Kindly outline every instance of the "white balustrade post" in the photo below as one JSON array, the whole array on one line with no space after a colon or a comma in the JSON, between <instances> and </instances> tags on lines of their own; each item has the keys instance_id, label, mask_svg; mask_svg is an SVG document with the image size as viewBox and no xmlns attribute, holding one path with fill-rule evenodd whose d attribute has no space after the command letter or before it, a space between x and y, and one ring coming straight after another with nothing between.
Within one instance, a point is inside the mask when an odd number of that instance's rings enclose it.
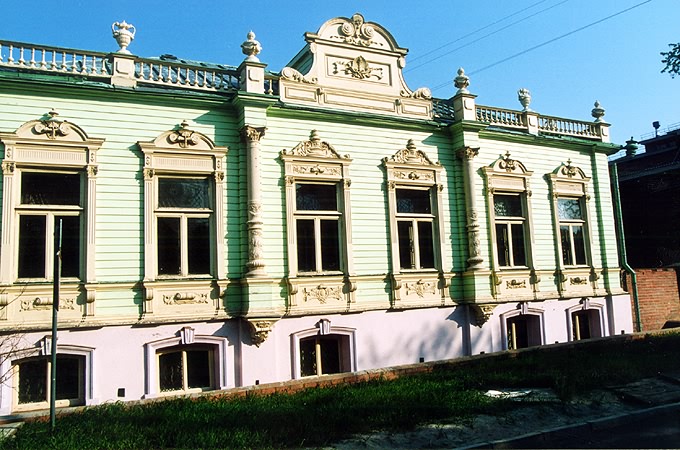
<instances>
[{"instance_id":1,"label":"white balustrade post","mask_svg":"<svg viewBox=\"0 0 680 450\"><path fill-rule=\"evenodd\" d=\"M452 99L453 103L455 119L460 120L476 121L476 108L475 101L476 95L470 93L467 89L469 85L469 77L466 76L463 68L458 68L458 76L454 78L454 85L458 90Z\"/></svg>"},{"instance_id":2,"label":"white balustrade post","mask_svg":"<svg viewBox=\"0 0 680 450\"><path fill-rule=\"evenodd\" d=\"M240 90L251 93L265 94L265 74L264 70L267 65L261 62L256 56L261 52L262 48L259 42L255 39L255 35L251 30L247 36L247 40L241 44L242 51L247 56L241 64L238 69L240 81Z\"/></svg>"}]
</instances>

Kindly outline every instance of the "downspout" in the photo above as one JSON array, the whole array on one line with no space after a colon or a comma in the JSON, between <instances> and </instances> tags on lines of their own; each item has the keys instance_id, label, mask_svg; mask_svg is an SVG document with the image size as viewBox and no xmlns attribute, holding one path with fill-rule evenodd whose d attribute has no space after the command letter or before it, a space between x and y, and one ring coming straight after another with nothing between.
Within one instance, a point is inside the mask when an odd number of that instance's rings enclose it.
<instances>
[{"instance_id":1,"label":"downspout","mask_svg":"<svg viewBox=\"0 0 680 450\"><path fill-rule=\"evenodd\" d=\"M642 331L642 325L636 272L628 265L625 243L624 229L620 197L618 172L617 163L614 161L611 165L610 174L614 205L614 214L617 234L618 250L621 267L629 274L630 273L636 324L636 331ZM624 149L632 156L637 147L631 137Z\"/></svg>"}]
</instances>

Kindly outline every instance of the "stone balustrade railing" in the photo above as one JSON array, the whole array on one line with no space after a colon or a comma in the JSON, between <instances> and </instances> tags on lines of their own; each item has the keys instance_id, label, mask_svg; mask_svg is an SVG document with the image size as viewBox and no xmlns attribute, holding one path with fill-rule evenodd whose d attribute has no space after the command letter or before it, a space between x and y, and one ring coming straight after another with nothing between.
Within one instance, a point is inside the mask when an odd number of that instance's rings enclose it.
<instances>
[{"instance_id":1,"label":"stone balustrade railing","mask_svg":"<svg viewBox=\"0 0 680 450\"><path fill-rule=\"evenodd\" d=\"M476 117L479 122L487 122L493 125L498 125L503 127L523 129L522 128L527 128L525 118L522 112L506 109L476 105Z\"/></svg>"},{"instance_id":2,"label":"stone balustrade railing","mask_svg":"<svg viewBox=\"0 0 680 450\"><path fill-rule=\"evenodd\" d=\"M15 70L31 72L44 72L91 78L109 79L113 85L122 76L115 61L118 59L125 60L135 67L129 74L122 74L132 80L125 85L160 85L168 87L216 92L231 92L240 90L239 72L234 68L200 63L192 63L154 58L141 58L131 55L123 55L116 53L94 52L0 40L0 66ZM263 95L278 95L278 76L266 72Z\"/></svg>"},{"instance_id":3,"label":"stone balustrade railing","mask_svg":"<svg viewBox=\"0 0 680 450\"><path fill-rule=\"evenodd\" d=\"M600 123L594 122L586 122L556 117L546 116L539 116L539 130L544 133L573 136L587 138L595 138L599 139L601 136Z\"/></svg>"},{"instance_id":4,"label":"stone balustrade railing","mask_svg":"<svg viewBox=\"0 0 680 450\"><path fill-rule=\"evenodd\" d=\"M500 108L476 105L475 110L475 117L477 121L504 128L521 129L534 134L551 134L599 140L609 143L608 124L604 122L588 122L550 116L544 116L532 111L519 111Z\"/></svg>"},{"instance_id":5,"label":"stone balustrade railing","mask_svg":"<svg viewBox=\"0 0 680 450\"><path fill-rule=\"evenodd\" d=\"M237 91L239 87L238 74L235 69L222 69L211 67L200 66L178 62L153 59L147 59L135 58L135 76L139 84L153 84L174 87L213 91Z\"/></svg>"},{"instance_id":6,"label":"stone balustrade railing","mask_svg":"<svg viewBox=\"0 0 680 450\"><path fill-rule=\"evenodd\" d=\"M111 77L111 65L106 53L93 52L48 46L43 46L11 41L0 41L0 66L35 71L55 72L92 77Z\"/></svg>"}]
</instances>

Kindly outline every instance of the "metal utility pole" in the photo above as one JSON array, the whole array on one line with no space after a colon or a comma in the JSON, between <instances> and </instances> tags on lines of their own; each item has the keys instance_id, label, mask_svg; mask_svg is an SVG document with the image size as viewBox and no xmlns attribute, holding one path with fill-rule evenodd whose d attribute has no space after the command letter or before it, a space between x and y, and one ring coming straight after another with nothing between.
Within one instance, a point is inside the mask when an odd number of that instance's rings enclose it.
<instances>
[{"instance_id":1,"label":"metal utility pole","mask_svg":"<svg viewBox=\"0 0 680 450\"><path fill-rule=\"evenodd\" d=\"M57 343L57 319L59 306L60 286L61 260L62 224L62 219L60 218L55 220L54 240L53 301L52 322L51 353L50 403L50 418L51 430L54 431L56 427L56 385Z\"/></svg>"}]
</instances>

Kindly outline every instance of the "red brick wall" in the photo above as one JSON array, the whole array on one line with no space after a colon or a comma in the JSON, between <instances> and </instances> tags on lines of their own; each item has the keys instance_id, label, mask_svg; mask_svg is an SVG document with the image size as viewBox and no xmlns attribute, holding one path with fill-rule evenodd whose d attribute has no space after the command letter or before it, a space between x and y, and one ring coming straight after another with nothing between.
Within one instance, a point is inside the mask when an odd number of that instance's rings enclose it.
<instances>
[{"instance_id":1,"label":"red brick wall","mask_svg":"<svg viewBox=\"0 0 680 450\"><path fill-rule=\"evenodd\" d=\"M670 320L680 321L680 297L678 289L678 279L675 269L635 269L637 276L640 305L640 313L643 331L649 331L662 329L665 323ZM632 300L632 290L630 286L630 275L627 280ZM635 313L633 309L633 317L635 322Z\"/></svg>"}]
</instances>

